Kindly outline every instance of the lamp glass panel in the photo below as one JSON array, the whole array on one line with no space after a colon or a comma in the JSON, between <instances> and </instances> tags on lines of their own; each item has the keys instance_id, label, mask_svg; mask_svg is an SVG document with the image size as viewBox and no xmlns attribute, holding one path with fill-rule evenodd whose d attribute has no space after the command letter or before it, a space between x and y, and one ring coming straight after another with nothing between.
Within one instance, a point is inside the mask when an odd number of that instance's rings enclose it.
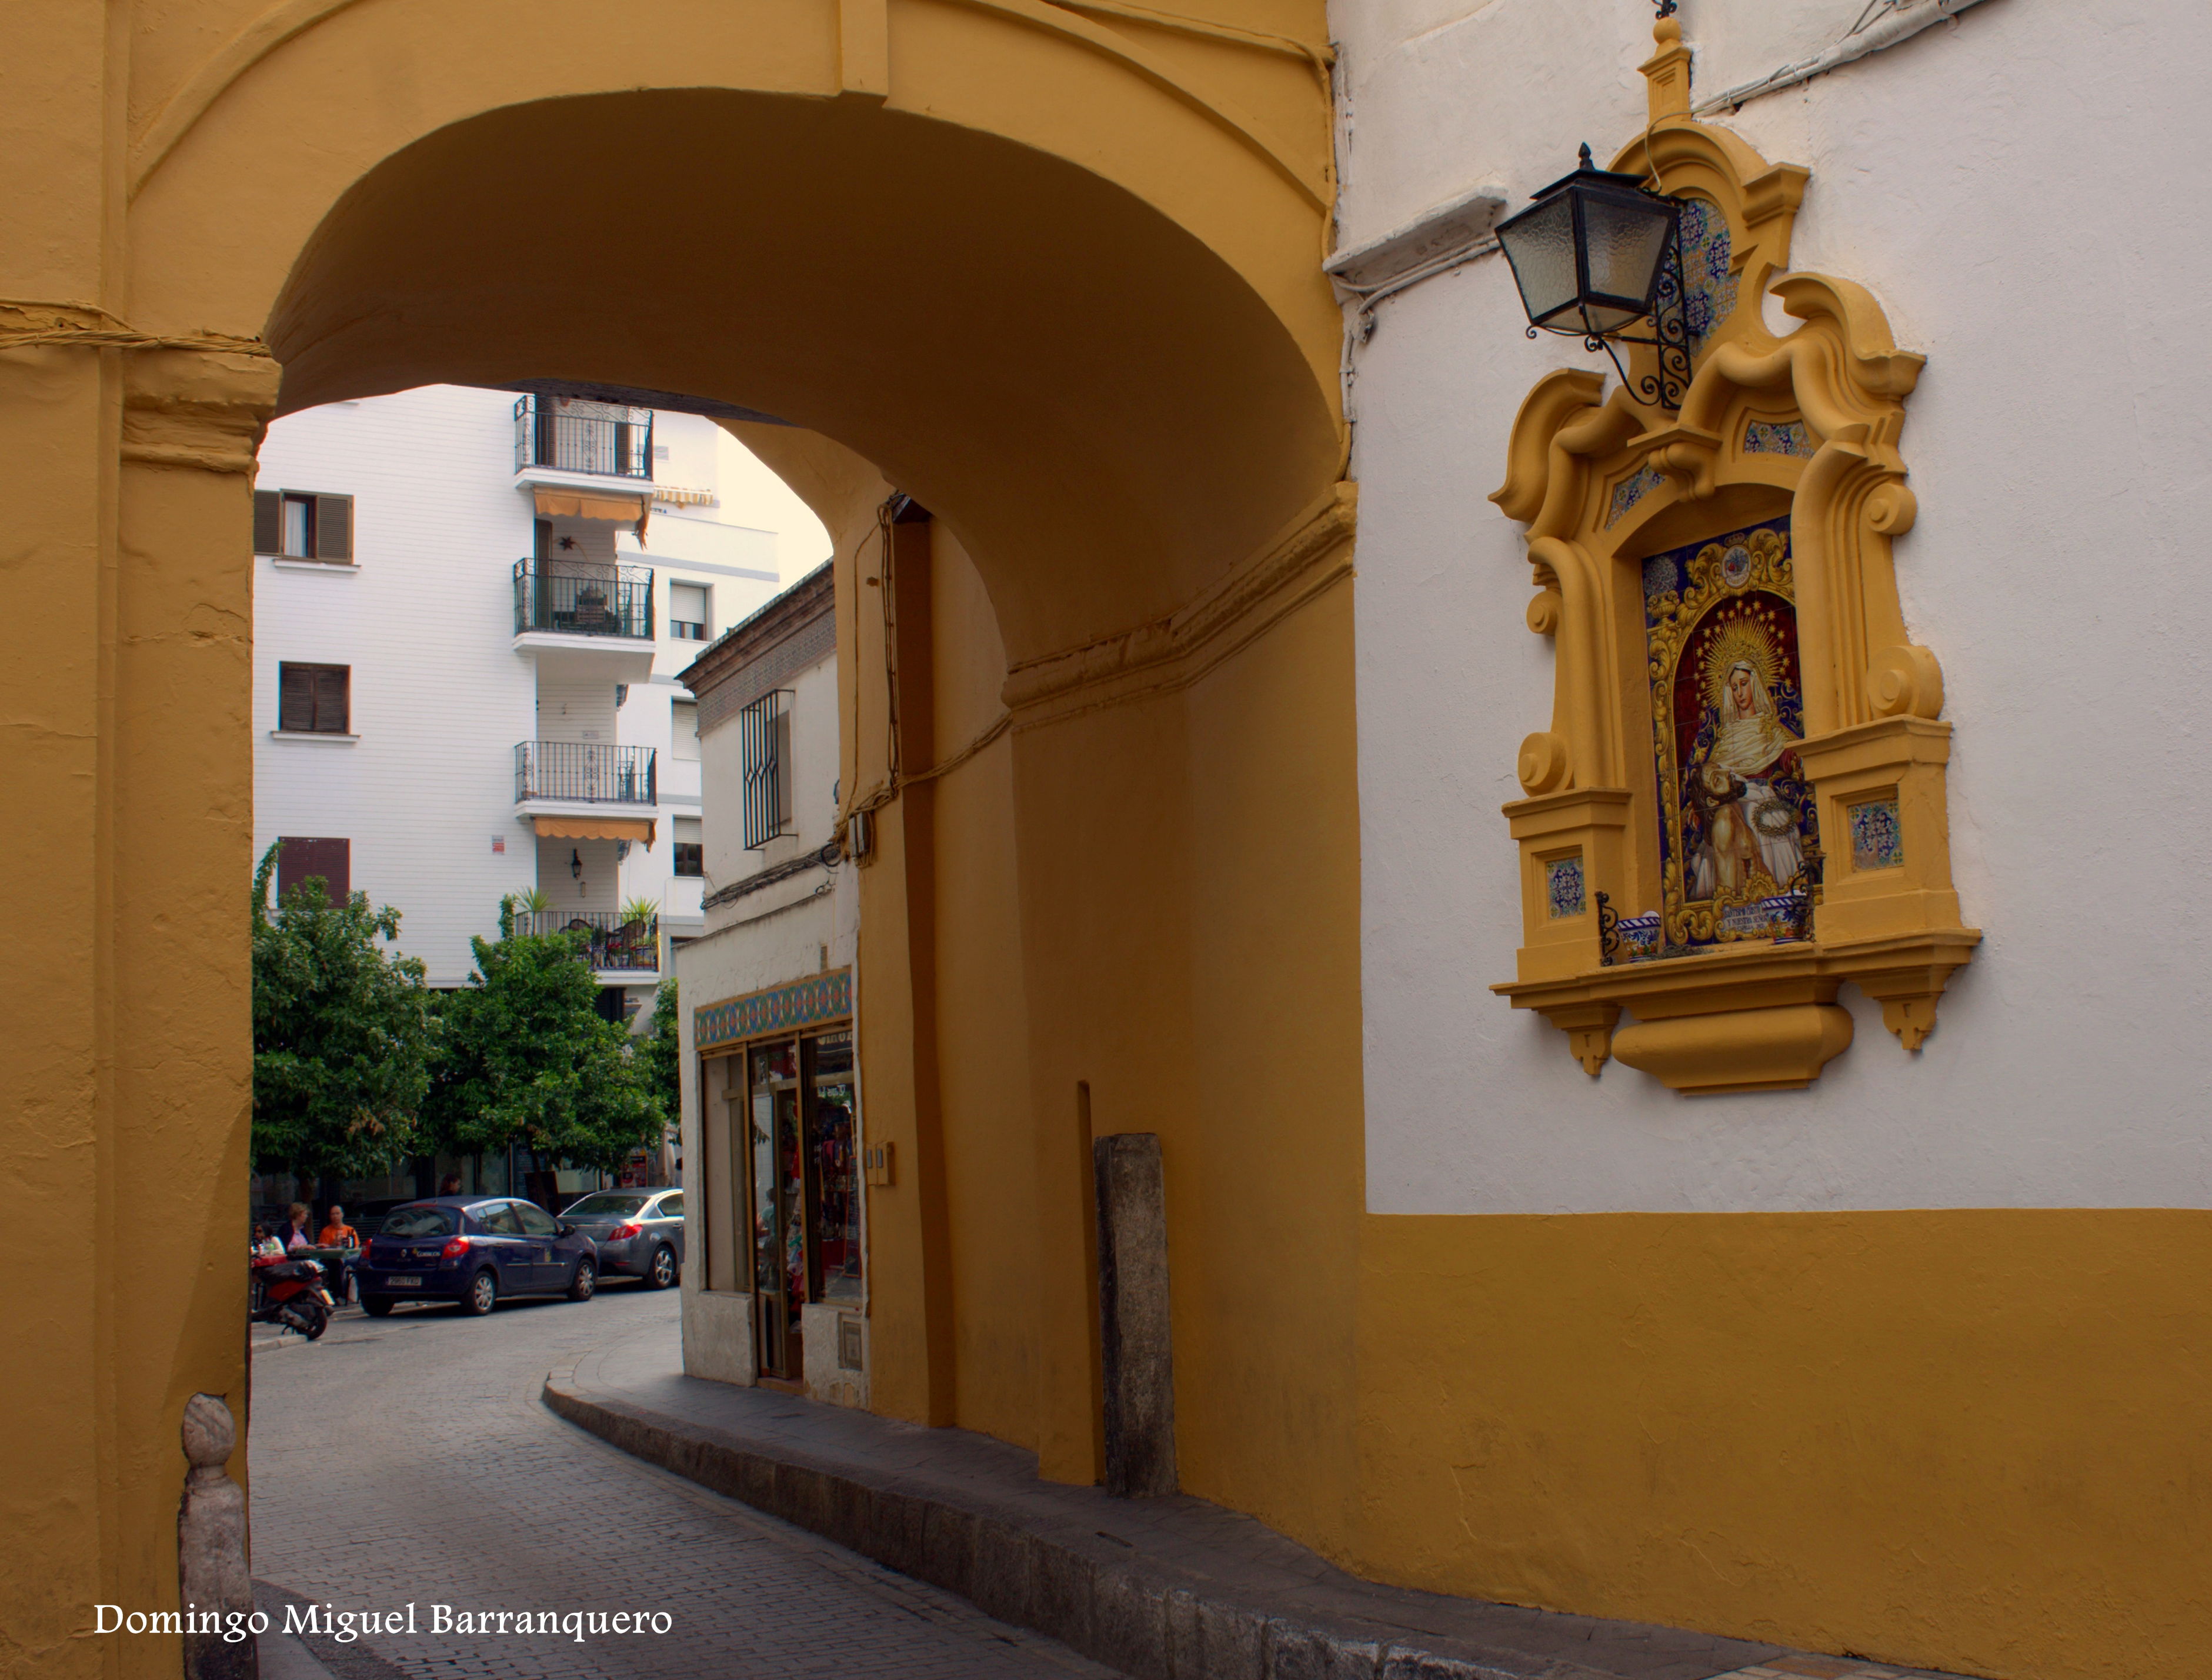
<instances>
[{"instance_id":1,"label":"lamp glass panel","mask_svg":"<svg viewBox=\"0 0 2212 1680\"><path fill-rule=\"evenodd\" d=\"M1668 205L1592 193L1583 207L1591 293L1611 298L1649 301L1656 283L1673 221L1673 211Z\"/></svg>"},{"instance_id":2,"label":"lamp glass panel","mask_svg":"<svg viewBox=\"0 0 2212 1680\"><path fill-rule=\"evenodd\" d=\"M1575 301L1579 289L1571 196L1563 193L1549 202L1538 204L1498 229L1498 238L1510 260L1529 319L1538 323Z\"/></svg>"},{"instance_id":3,"label":"lamp glass panel","mask_svg":"<svg viewBox=\"0 0 2212 1680\"><path fill-rule=\"evenodd\" d=\"M1589 334L1595 336L1614 332L1640 319L1646 312L1641 309L1613 305L1586 300L1579 312Z\"/></svg>"}]
</instances>

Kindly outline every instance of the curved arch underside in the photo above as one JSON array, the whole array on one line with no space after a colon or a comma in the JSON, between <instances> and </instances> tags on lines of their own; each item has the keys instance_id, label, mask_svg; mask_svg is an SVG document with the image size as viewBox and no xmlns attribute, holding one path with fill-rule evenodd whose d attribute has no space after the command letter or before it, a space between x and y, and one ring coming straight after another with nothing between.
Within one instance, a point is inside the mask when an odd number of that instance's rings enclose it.
<instances>
[{"instance_id":1,"label":"curved arch underside","mask_svg":"<svg viewBox=\"0 0 2212 1680\"><path fill-rule=\"evenodd\" d=\"M1017 660L1169 612L1299 510L1334 471L1334 422L1298 345L1240 276L1185 231L1124 192L1066 162L990 136L860 103L697 90L592 96L502 109L439 131L384 162L340 201L308 246L270 320L269 341L285 368L285 408L437 380L491 385L538 376L606 380L730 400L838 438L951 522L985 569Z\"/></svg>"}]
</instances>

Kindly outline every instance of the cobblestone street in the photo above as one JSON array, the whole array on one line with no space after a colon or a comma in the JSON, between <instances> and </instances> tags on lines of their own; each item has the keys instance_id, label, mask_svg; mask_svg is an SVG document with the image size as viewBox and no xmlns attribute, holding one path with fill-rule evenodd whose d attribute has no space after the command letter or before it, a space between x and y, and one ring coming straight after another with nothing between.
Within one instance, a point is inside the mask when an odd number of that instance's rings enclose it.
<instances>
[{"instance_id":1,"label":"cobblestone street","mask_svg":"<svg viewBox=\"0 0 2212 1680\"><path fill-rule=\"evenodd\" d=\"M1112 1680L1111 1672L1034 1634L994 1622L958 1600L622 1453L548 1413L538 1397L549 1367L592 1349L672 1345L678 1334L678 1294L615 1287L585 1306L557 1300L507 1303L489 1318L470 1319L448 1308L404 1308L380 1322L349 1309L319 1343L255 1342L251 1440L253 1572L258 1580L343 1612L416 1610L415 1634L379 1635L343 1649L309 1640L332 1674L679 1680L684 1677L894 1676L910 1680L1087 1676ZM568 1635L430 1634L434 1604L466 1611L665 1611L672 1630L573 1640ZM287 1640L278 1661L301 1659Z\"/></svg>"}]
</instances>

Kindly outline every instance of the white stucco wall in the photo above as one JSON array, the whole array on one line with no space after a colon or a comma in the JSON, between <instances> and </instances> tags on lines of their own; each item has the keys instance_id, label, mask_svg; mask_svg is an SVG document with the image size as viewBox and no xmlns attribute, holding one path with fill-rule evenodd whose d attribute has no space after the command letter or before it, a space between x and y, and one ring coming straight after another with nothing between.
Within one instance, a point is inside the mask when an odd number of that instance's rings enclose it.
<instances>
[{"instance_id":1,"label":"white stucco wall","mask_svg":"<svg viewBox=\"0 0 2212 1680\"><path fill-rule=\"evenodd\" d=\"M670 586L690 581L710 591L710 637L752 612L830 551L820 521L738 442L709 419L665 412L655 417L655 482L711 493L708 502L655 507L643 545L629 528L599 520L555 520L579 556L653 567L657 641L652 673L617 711L613 663L592 651L516 649L514 642L512 567L532 551L534 502L515 478L512 393L434 387L303 411L273 423L260 450L258 486L353 496L356 565L353 569L255 561L256 846L285 834L349 839L353 886L404 912L400 950L425 959L433 986L460 985L471 968L471 935L495 936L500 898L540 886L556 908L611 910L631 897L653 898L679 934L703 928L699 880L672 877L672 819L702 813L700 766L673 756L671 703L686 696L675 676L705 645L668 635ZM657 750L660 836L617 864L614 842L538 841L514 812L514 749L523 740L619 742ZM354 742L273 739L280 661L350 665Z\"/></svg>"},{"instance_id":2,"label":"white stucco wall","mask_svg":"<svg viewBox=\"0 0 2212 1680\"><path fill-rule=\"evenodd\" d=\"M511 394L438 387L303 411L273 422L260 448L257 486L353 496L356 570L295 566L259 557L254 563L255 851L287 835L349 838L353 888L403 911L399 950L425 960L433 986L459 985L471 969L471 935L496 936L500 898L529 889L537 878L536 842L514 818L514 746L535 733L532 663L513 651L512 565L530 549L530 508L514 491ZM275 739L280 662L342 663L352 667L351 743Z\"/></svg>"},{"instance_id":3,"label":"white stucco wall","mask_svg":"<svg viewBox=\"0 0 2212 1680\"><path fill-rule=\"evenodd\" d=\"M830 543L818 519L750 453L710 419L661 411L655 423L657 482L714 493L713 502L656 507L642 543L627 528L617 534L620 559L654 569L656 648L650 680L631 685L617 721L619 741L657 749L660 833L653 848L633 847L622 868L622 897L651 898L660 904L665 930L687 937L704 928L702 880L673 875L673 819L703 817L702 765L674 754L672 706L691 700L677 677L712 640L763 606L784 587L828 557ZM707 641L678 640L669 632L672 586L681 583L705 588L709 600Z\"/></svg>"},{"instance_id":4,"label":"white stucco wall","mask_svg":"<svg viewBox=\"0 0 2212 1680\"><path fill-rule=\"evenodd\" d=\"M1550 718L1552 648L1522 620L1532 587L1518 530L1484 499L1501 481L1508 428L1527 388L1550 367L1605 364L1556 338L1530 343L1504 260L1487 257L1390 299L1357 362L1355 472L1362 485L1357 597L1369 1203L1380 1213L2212 1204L2212 1054L2198 1020L2211 957L2197 883L2211 848L2201 783L2212 614L2196 527L2212 443L2204 401L2212 350L2196 278L2212 253L2212 195L2178 177L2212 135L2201 69L2212 60L2212 9L2163 0L2124 11L1988 0L1957 21L1723 119L1770 158L1812 168L1793 261L1866 284L1887 307L1899 344L1929 356L1902 441L1921 517L1895 552L1909 630L1942 659L1955 739L1949 786L1953 863L1966 914L1988 937L1949 989L1925 1051L1909 1056L1850 987L1856 1042L1805 1093L1683 1099L1617 1062L1592 1082L1569 1057L1564 1034L1491 995L1521 942L1515 849L1498 807L1516 796L1515 746ZM1518 201L1569 168L1580 139L1606 158L1644 122L1644 11L1496 0L1489 5L1337 6L1352 119L1342 242L1353 244L1474 185L1498 181ZM1761 73L1755 50L1699 40L1742 9L1723 0L1687 0L1685 36L1733 84ZM1775 39L1823 32L1838 7L1766 5Z\"/></svg>"}]
</instances>

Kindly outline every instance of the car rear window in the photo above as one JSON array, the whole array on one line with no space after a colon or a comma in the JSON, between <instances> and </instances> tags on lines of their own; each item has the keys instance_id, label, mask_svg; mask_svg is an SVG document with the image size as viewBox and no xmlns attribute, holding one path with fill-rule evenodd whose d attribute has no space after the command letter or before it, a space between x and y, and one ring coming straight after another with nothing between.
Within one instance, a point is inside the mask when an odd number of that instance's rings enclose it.
<instances>
[{"instance_id":1,"label":"car rear window","mask_svg":"<svg viewBox=\"0 0 2212 1680\"><path fill-rule=\"evenodd\" d=\"M416 1206L397 1208L386 1217L378 1234L387 1238L404 1239L451 1235L458 1227L453 1209L438 1206Z\"/></svg>"},{"instance_id":2,"label":"car rear window","mask_svg":"<svg viewBox=\"0 0 2212 1680\"><path fill-rule=\"evenodd\" d=\"M564 1216L571 1219L600 1217L626 1217L638 1214L649 1198L639 1195L602 1192L586 1196L568 1208Z\"/></svg>"}]
</instances>

